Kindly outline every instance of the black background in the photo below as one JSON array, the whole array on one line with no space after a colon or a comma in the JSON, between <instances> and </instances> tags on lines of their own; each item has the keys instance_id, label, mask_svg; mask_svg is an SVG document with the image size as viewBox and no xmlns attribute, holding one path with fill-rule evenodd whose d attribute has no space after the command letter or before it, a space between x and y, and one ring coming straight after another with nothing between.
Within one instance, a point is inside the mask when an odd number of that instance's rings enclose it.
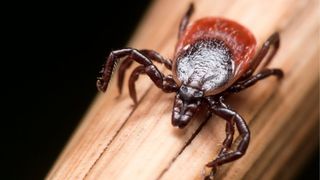
<instances>
[{"instance_id":1,"label":"black background","mask_svg":"<svg viewBox=\"0 0 320 180\"><path fill-rule=\"evenodd\" d=\"M54 2L42 4L38 2L18 3L2 6L7 11L3 13L4 21L2 21L2 47L1 73L3 96L2 101L4 106L1 118L1 124L3 158L1 162L5 167L0 175L1 179L43 179L87 109L97 92L95 85L96 76L105 57L112 49L123 48L149 4L149 0L140 0L138 1L108 1L104 4L83 3L67 4ZM311 175L314 179L318 179L318 152L314 157L310 158L310 162L298 179Z\"/></svg>"}]
</instances>

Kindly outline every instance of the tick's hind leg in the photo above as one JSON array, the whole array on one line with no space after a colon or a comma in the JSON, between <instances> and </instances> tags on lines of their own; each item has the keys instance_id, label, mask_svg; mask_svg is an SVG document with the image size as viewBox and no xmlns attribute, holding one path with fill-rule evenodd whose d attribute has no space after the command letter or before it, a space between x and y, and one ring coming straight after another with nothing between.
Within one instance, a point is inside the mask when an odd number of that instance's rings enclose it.
<instances>
[{"instance_id":1,"label":"tick's hind leg","mask_svg":"<svg viewBox=\"0 0 320 180\"><path fill-rule=\"evenodd\" d=\"M194 6L192 2L189 6L189 7L185 14L181 20L179 28L178 39L180 39L184 32L189 22L189 20L194 10Z\"/></svg>"},{"instance_id":2,"label":"tick's hind leg","mask_svg":"<svg viewBox=\"0 0 320 180\"><path fill-rule=\"evenodd\" d=\"M255 57L252 61L252 65L251 63L250 68L248 71L242 78L245 79L251 76L262 61L266 58L266 60L263 65L262 67L264 67L268 65L271 61L277 52L279 48L280 44L280 36L278 32L276 32L270 36L262 46L262 47ZM271 47L273 47L270 52L269 51ZM269 53L268 57L265 56Z\"/></svg>"},{"instance_id":3,"label":"tick's hind leg","mask_svg":"<svg viewBox=\"0 0 320 180\"><path fill-rule=\"evenodd\" d=\"M276 68L274 69L265 69L259 73L248 78L237 83L230 87L227 91L232 93L236 93L241 91L253 85L259 81L266 78L270 76L275 76L278 78L282 78L283 76L283 71L280 69L276 69Z\"/></svg>"},{"instance_id":4,"label":"tick's hind leg","mask_svg":"<svg viewBox=\"0 0 320 180\"><path fill-rule=\"evenodd\" d=\"M160 55L160 54L155 51L151 50L143 49L144 50L139 50L139 52L149 59L151 60L165 65L166 68L171 70L172 68L172 64L171 60L167 59L166 59ZM130 57L126 57L121 64L119 68L118 75L118 79L117 84L120 94L122 91L123 83L125 75L126 70L131 66L133 62L131 58L130 60Z\"/></svg>"},{"instance_id":5,"label":"tick's hind leg","mask_svg":"<svg viewBox=\"0 0 320 180\"><path fill-rule=\"evenodd\" d=\"M146 71L149 71L149 69L143 66L139 66L135 68L130 77L129 82L129 92L130 96L133 100L136 105L137 103L137 99L136 92L135 83L138 79L140 74L146 74ZM161 73L161 78L158 78L159 80L155 82L156 85L165 92L175 92L178 88L177 84L176 84L171 75L165 76L162 74Z\"/></svg>"},{"instance_id":6,"label":"tick's hind leg","mask_svg":"<svg viewBox=\"0 0 320 180\"><path fill-rule=\"evenodd\" d=\"M265 59L267 54L269 53L269 55L264 63L262 67L264 67L268 65L270 61L271 61L278 50L279 49L280 41L280 37L278 32L277 32L273 34L272 34L263 45L261 49L258 53L256 57L251 61L253 62L250 66L249 70L233 85L227 90L228 92L235 93L247 88L253 85L257 82L270 76L275 76L279 78L282 78L284 74L282 70L277 68L271 69L264 69L256 75L252 75L261 62ZM272 46L273 48L271 52L270 53L269 50Z\"/></svg>"}]
</instances>

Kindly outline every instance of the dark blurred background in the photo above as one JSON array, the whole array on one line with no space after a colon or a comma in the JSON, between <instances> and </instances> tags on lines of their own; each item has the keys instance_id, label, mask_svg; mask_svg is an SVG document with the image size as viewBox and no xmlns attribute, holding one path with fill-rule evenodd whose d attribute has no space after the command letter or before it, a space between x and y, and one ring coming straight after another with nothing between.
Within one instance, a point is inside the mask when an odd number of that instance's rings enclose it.
<instances>
[{"instance_id":1,"label":"dark blurred background","mask_svg":"<svg viewBox=\"0 0 320 180\"><path fill-rule=\"evenodd\" d=\"M147 7L151 4L150 0L124 1L108 0L104 4L82 3L67 4L55 2L47 2L43 3L35 2L20 3L16 2L3 6L2 37L3 51L2 55L1 68L2 89L4 89L2 101L5 108L3 110L1 130L3 156L2 165L6 168L0 168L4 171L0 174L0 179L43 179L81 119L97 92L95 85L96 76L106 56L111 50L123 47L129 39ZM298 180L309 174L311 178L318 179L318 154L316 151Z\"/></svg>"},{"instance_id":2,"label":"dark blurred background","mask_svg":"<svg viewBox=\"0 0 320 180\"><path fill-rule=\"evenodd\" d=\"M47 2L42 3L38 2L13 3L2 7L8 11L4 14L6 22L0 27L4 30L5 50L6 56L1 60L2 77L2 86L5 90L4 97L5 115L2 115L2 141L4 156L2 163L6 168L0 175L0 179L43 179L81 119L97 92L95 84L97 75L105 58L111 50L123 47L129 39L143 15L151 0L124 1L109 0L102 4L76 2L76 3Z\"/></svg>"}]
</instances>

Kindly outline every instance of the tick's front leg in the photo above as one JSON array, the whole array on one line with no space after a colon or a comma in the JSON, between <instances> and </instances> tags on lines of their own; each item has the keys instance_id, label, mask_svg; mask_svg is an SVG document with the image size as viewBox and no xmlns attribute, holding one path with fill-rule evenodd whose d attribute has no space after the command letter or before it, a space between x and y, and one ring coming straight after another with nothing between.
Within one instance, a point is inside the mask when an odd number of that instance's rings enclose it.
<instances>
[{"instance_id":1,"label":"tick's front leg","mask_svg":"<svg viewBox=\"0 0 320 180\"><path fill-rule=\"evenodd\" d=\"M215 114L232 123L234 121L241 137L241 140L235 151L231 152L227 152L226 150L222 149L218 157L214 160L208 163L207 166L212 168L211 174L205 178L207 179L212 179L216 171L217 167L229 162L233 161L242 157L245 153L249 144L250 138L250 132L248 127L246 123L242 117L239 114L232 110L228 108L218 105L220 104L216 104L211 107L211 108L214 114ZM231 138L230 138L232 133L233 136L233 134L232 130L229 130L231 134L229 134L224 142L228 146L230 147L232 143Z\"/></svg>"},{"instance_id":2,"label":"tick's front leg","mask_svg":"<svg viewBox=\"0 0 320 180\"><path fill-rule=\"evenodd\" d=\"M162 74L157 74L152 72L148 74L154 74L148 76L154 81L155 85L161 89L165 92L169 93L170 92L174 92L178 90L178 87L173 78L171 75L165 76ZM143 66L139 66L135 68L130 77L129 82L129 92L130 96L133 100L136 105L137 103L137 99L136 92L135 83L141 74L146 74L146 70L147 71L151 69L148 69Z\"/></svg>"},{"instance_id":3,"label":"tick's front leg","mask_svg":"<svg viewBox=\"0 0 320 180\"><path fill-rule=\"evenodd\" d=\"M225 128L226 133L226 137L223 143L223 147L218 155L218 157L222 156L229 150L230 150L233 140L234 130L234 122L232 118L231 120L227 120L226 125L226 130Z\"/></svg>"},{"instance_id":4,"label":"tick's front leg","mask_svg":"<svg viewBox=\"0 0 320 180\"><path fill-rule=\"evenodd\" d=\"M135 61L140 64L146 68L146 74L150 76L150 77L154 82L160 80L156 77L161 77L161 73L155 65L154 67L154 65L150 59L137 50L135 49L129 48L125 48L127 49L122 49L114 51L111 52L104 65L102 70L101 71L101 77L98 77L97 82L97 88L101 91L106 91L108 85L112 75L119 60L120 59L126 57L126 59L134 60Z\"/></svg>"},{"instance_id":5,"label":"tick's front leg","mask_svg":"<svg viewBox=\"0 0 320 180\"><path fill-rule=\"evenodd\" d=\"M163 57L157 52L153 50L143 49L144 50L139 50L139 52L149 59L156 62L163 64L164 64L165 67L170 70L172 69L172 63L170 59L167 59ZM125 75L126 70L130 67L133 62L133 60L129 58L131 57L126 57L121 64L119 68L117 85L120 93L122 92L123 83Z\"/></svg>"}]
</instances>

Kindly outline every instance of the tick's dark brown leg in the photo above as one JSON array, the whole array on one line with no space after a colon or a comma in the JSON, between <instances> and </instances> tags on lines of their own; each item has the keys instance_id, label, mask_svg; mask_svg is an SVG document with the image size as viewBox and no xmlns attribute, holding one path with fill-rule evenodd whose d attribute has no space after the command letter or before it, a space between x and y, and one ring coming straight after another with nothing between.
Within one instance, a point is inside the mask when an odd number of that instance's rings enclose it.
<instances>
[{"instance_id":1,"label":"tick's dark brown leg","mask_svg":"<svg viewBox=\"0 0 320 180\"><path fill-rule=\"evenodd\" d=\"M192 2L189 6L189 7L182 19L180 23L178 37L178 39L180 39L184 32L189 22L189 20L194 10L194 6Z\"/></svg>"},{"instance_id":2,"label":"tick's dark brown leg","mask_svg":"<svg viewBox=\"0 0 320 180\"><path fill-rule=\"evenodd\" d=\"M231 147L233 141L234 129L234 122L232 118L231 120L227 121L226 124L226 130L225 128L226 133L226 137L223 143L223 147L218 155L218 157L219 157L226 153Z\"/></svg>"},{"instance_id":3,"label":"tick's dark brown leg","mask_svg":"<svg viewBox=\"0 0 320 180\"><path fill-rule=\"evenodd\" d=\"M252 61L253 62L250 66L250 67L249 71L242 77L245 79L248 77L252 76L252 75L258 66L262 61L262 60L266 58L266 56L268 53L270 48L273 47L272 50L266 60L262 67L264 67L268 65L278 50L280 45L280 36L278 32L276 32L270 36L263 45L262 47L255 57Z\"/></svg>"},{"instance_id":4,"label":"tick's dark brown leg","mask_svg":"<svg viewBox=\"0 0 320 180\"><path fill-rule=\"evenodd\" d=\"M277 78L282 78L283 76L283 71L280 69L266 69L264 70L263 70L259 73L246 79L241 81L242 82L237 83L229 88L227 91L232 93L236 93L241 91L253 85L257 82L268 77L273 75L274 76L279 77Z\"/></svg>"},{"instance_id":5,"label":"tick's dark brown leg","mask_svg":"<svg viewBox=\"0 0 320 180\"><path fill-rule=\"evenodd\" d=\"M144 66L140 66L136 68L132 73L129 80L129 92L130 96L134 102L134 104L137 104L137 98L136 94L135 83L137 80L140 74L145 74L145 68Z\"/></svg>"},{"instance_id":6,"label":"tick's dark brown leg","mask_svg":"<svg viewBox=\"0 0 320 180\"><path fill-rule=\"evenodd\" d=\"M140 74L146 74L146 68L143 66L139 66L135 68L130 77L129 82L129 93L135 104L137 103L137 99L136 92L135 83L137 80ZM177 91L178 87L171 75L166 76L162 75L162 79L163 81L161 83L157 84L155 84L165 92L170 93L168 92L173 92Z\"/></svg>"},{"instance_id":7,"label":"tick's dark brown leg","mask_svg":"<svg viewBox=\"0 0 320 180\"><path fill-rule=\"evenodd\" d=\"M172 68L172 64L171 60L163 58L160 54L153 50L142 49L144 50L139 50L139 52L149 59L159 63L164 64L167 69L171 70ZM133 61L129 58L131 57L126 57L119 67L118 75L118 79L117 83L120 94L122 91L123 83L125 75L126 70L130 67Z\"/></svg>"},{"instance_id":8,"label":"tick's dark brown leg","mask_svg":"<svg viewBox=\"0 0 320 180\"><path fill-rule=\"evenodd\" d=\"M97 87L99 90L104 92L107 88L108 84L110 80L114 70L119 59L127 56L128 58L129 59L134 60L140 64L145 67L145 72L157 86L163 82L163 76L161 72L158 69L152 62L152 61L142 54L142 53L135 49L128 48L126 49L122 49L114 51L112 51L107 59L105 64L102 70L101 71L101 77L98 77L97 83Z\"/></svg>"},{"instance_id":9,"label":"tick's dark brown leg","mask_svg":"<svg viewBox=\"0 0 320 180\"><path fill-rule=\"evenodd\" d=\"M250 132L248 127L246 123L242 117L239 114L232 110L228 108L222 107L221 105L217 104L213 104L211 107L213 113L221 117L227 121L231 121L231 125L233 120L234 121L241 137L241 140L237 148L234 152L227 152L225 151L219 155L216 159L206 165L209 167L212 167L212 171L210 175L212 179L212 177L215 173L217 167L229 162L233 161L242 157L245 153L249 144L250 138ZM226 141L230 143L230 140L224 140ZM205 178L210 180L210 177ZM228 139L228 134L227 137Z\"/></svg>"},{"instance_id":10,"label":"tick's dark brown leg","mask_svg":"<svg viewBox=\"0 0 320 180\"><path fill-rule=\"evenodd\" d=\"M117 84L119 92L121 95L124 79L126 70L132 65L133 61L127 57L120 65L118 72L118 77Z\"/></svg>"}]
</instances>

